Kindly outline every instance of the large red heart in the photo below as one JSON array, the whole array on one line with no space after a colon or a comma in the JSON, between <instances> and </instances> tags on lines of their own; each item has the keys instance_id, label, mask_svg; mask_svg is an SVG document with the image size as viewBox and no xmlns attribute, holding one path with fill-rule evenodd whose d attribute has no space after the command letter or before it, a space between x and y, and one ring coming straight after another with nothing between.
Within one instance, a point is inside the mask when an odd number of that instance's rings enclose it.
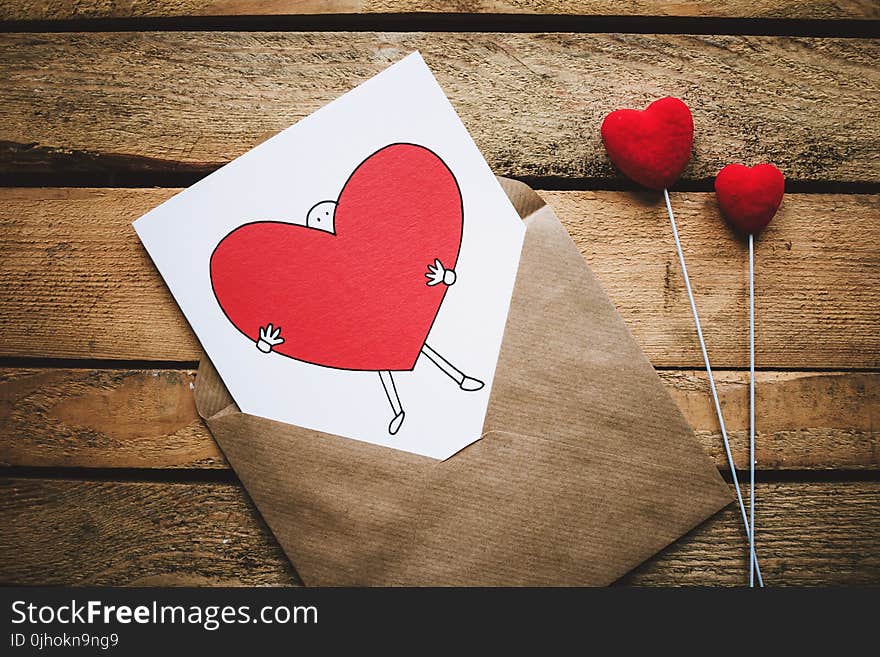
<instances>
[{"instance_id":1,"label":"large red heart","mask_svg":"<svg viewBox=\"0 0 880 657\"><path fill-rule=\"evenodd\" d=\"M446 285L427 286L425 274L436 258L449 270L455 267L461 243L463 220L462 198L455 176L440 158L426 147L410 144L394 144L378 150L359 165L346 182L336 203L335 234L296 224L268 221L245 224L228 234L215 249L210 262L211 280L216 298L229 320L252 341L258 341L261 326L281 326L284 340L274 351L298 360L328 367L352 370L412 370L445 295Z\"/></svg>"},{"instance_id":2,"label":"large red heart","mask_svg":"<svg viewBox=\"0 0 880 657\"><path fill-rule=\"evenodd\" d=\"M729 223L745 233L757 233L768 225L780 206L784 193L784 176L773 164L760 164L750 168L740 164L730 164L723 168L715 178L715 190L720 210Z\"/></svg>"},{"instance_id":3,"label":"large red heart","mask_svg":"<svg viewBox=\"0 0 880 657\"><path fill-rule=\"evenodd\" d=\"M661 190L672 185L677 179L686 166L691 156L694 126L691 112L685 103L673 97L666 97L653 102L643 111L624 109L613 111L604 120L601 129L602 138L611 161L627 176L636 182L652 189Z\"/></svg>"}]
</instances>

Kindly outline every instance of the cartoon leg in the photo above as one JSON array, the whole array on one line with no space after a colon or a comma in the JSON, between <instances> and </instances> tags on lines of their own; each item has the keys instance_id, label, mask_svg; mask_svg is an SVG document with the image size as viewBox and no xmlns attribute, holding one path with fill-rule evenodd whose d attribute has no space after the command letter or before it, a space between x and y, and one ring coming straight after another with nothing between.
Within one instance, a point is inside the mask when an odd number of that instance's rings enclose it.
<instances>
[{"instance_id":1,"label":"cartoon leg","mask_svg":"<svg viewBox=\"0 0 880 657\"><path fill-rule=\"evenodd\" d=\"M379 371L379 376L388 399L394 413L394 417L390 423L388 430L391 435L396 434L403 422L405 415L390 371Z\"/></svg>"},{"instance_id":2,"label":"cartoon leg","mask_svg":"<svg viewBox=\"0 0 880 657\"><path fill-rule=\"evenodd\" d=\"M467 391L477 391L484 387L484 383L477 379L467 376L444 358L425 342L421 351L424 355L440 369L451 378L456 381L461 389Z\"/></svg>"}]
</instances>

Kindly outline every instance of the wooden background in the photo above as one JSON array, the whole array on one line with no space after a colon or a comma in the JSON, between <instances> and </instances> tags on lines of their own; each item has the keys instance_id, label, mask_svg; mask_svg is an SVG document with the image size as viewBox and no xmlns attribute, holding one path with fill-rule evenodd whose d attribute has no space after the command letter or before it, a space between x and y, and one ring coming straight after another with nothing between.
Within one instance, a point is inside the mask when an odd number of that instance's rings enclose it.
<instances>
[{"instance_id":1,"label":"wooden background","mask_svg":"<svg viewBox=\"0 0 880 657\"><path fill-rule=\"evenodd\" d=\"M726 468L681 276L663 207L657 196L636 190L612 169L602 151L598 128L604 114L620 106L641 106L661 95L678 95L692 106L697 131L694 158L672 197L739 467L747 465L747 268L745 246L720 222L711 185L716 171L729 161L776 163L789 179L783 209L757 243L758 544L765 580L772 585L880 584L880 67L880 4L875 0L632 0L382 1L0 0L0 443L0 583L36 584L286 585L298 580L195 412L192 395L198 345L128 224L151 207L412 51L420 49L495 171L530 183L556 209L710 454ZM733 505L621 580L638 585L739 584L747 582L745 536Z\"/></svg>"}]
</instances>

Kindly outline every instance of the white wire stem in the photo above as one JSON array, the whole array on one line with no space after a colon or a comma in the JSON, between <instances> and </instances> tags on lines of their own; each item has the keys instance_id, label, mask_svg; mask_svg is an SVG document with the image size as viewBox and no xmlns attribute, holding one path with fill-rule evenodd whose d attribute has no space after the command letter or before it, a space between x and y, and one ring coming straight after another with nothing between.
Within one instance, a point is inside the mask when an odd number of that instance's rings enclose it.
<instances>
[{"instance_id":1,"label":"white wire stem","mask_svg":"<svg viewBox=\"0 0 880 657\"><path fill-rule=\"evenodd\" d=\"M664 187L663 191L684 280L707 373L714 404L722 435L724 447L746 533L751 545L751 531L736 471L720 406L719 400L699 319L687 271L684 257L668 192ZM750 566L753 566L760 586L764 586L759 566L757 553L750 550Z\"/></svg>"},{"instance_id":2,"label":"white wire stem","mask_svg":"<svg viewBox=\"0 0 880 657\"><path fill-rule=\"evenodd\" d=\"M755 332L754 309L754 243L753 234L749 233L749 331L750 367L750 441L749 445L750 459L750 530L749 534L750 544L750 587L754 587L754 567L756 563L755 550Z\"/></svg>"}]
</instances>

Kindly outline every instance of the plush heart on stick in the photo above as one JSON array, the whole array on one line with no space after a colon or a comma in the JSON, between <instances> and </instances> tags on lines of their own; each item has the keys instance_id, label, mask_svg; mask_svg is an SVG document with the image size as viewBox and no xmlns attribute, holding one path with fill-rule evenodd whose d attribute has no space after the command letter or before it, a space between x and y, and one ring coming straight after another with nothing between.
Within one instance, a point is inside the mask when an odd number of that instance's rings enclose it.
<instances>
[{"instance_id":1,"label":"plush heart on stick","mask_svg":"<svg viewBox=\"0 0 880 657\"><path fill-rule=\"evenodd\" d=\"M754 235L767 226L778 210L784 194L784 176L773 164L760 164L750 168L740 164L730 164L723 168L716 177L715 184L716 195L721 213L730 224L748 235L749 286L750 418L749 438L750 450L750 512L749 516L750 566L750 585L754 585L755 569L755 435L755 336L754 303Z\"/></svg>"},{"instance_id":2,"label":"plush heart on stick","mask_svg":"<svg viewBox=\"0 0 880 657\"><path fill-rule=\"evenodd\" d=\"M666 97L653 102L643 111L628 109L619 109L608 114L601 127L602 138L610 159L624 174L639 184L658 191L668 187L676 181L686 166L691 156L694 129L692 115L687 105L677 98Z\"/></svg>"},{"instance_id":3,"label":"plush heart on stick","mask_svg":"<svg viewBox=\"0 0 880 657\"><path fill-rule=\"evenodd\" d=\"M694 127L691 112L685 103L673 97L666 97L653 102L643 111L624 109L614 111L607 115L601 127L602 138L610 159L629 178L646 187L663 192L674 240L709 381L715 408L743 522L750 539L752 534L730 447L715 383L677 229L668 189L678 178L686 167L692 152ZM763 584L753 542L750 546L750 566L757 575L759 583Z\"/></svg>"},{"instance_id":4,"label":"plush heart on stick","mask_svg":"<svg viewBox=\"0 0 880 657\"><path fill-rule=\"evenodd\" d=\"M720 210L728 222L744 233L757 233L767 226L778 210L784 194L784 176L773 164L760 164L750 168L740 164L729 164L718 173L715 182L715 190Z\"/></svg>"}]
</instances>

